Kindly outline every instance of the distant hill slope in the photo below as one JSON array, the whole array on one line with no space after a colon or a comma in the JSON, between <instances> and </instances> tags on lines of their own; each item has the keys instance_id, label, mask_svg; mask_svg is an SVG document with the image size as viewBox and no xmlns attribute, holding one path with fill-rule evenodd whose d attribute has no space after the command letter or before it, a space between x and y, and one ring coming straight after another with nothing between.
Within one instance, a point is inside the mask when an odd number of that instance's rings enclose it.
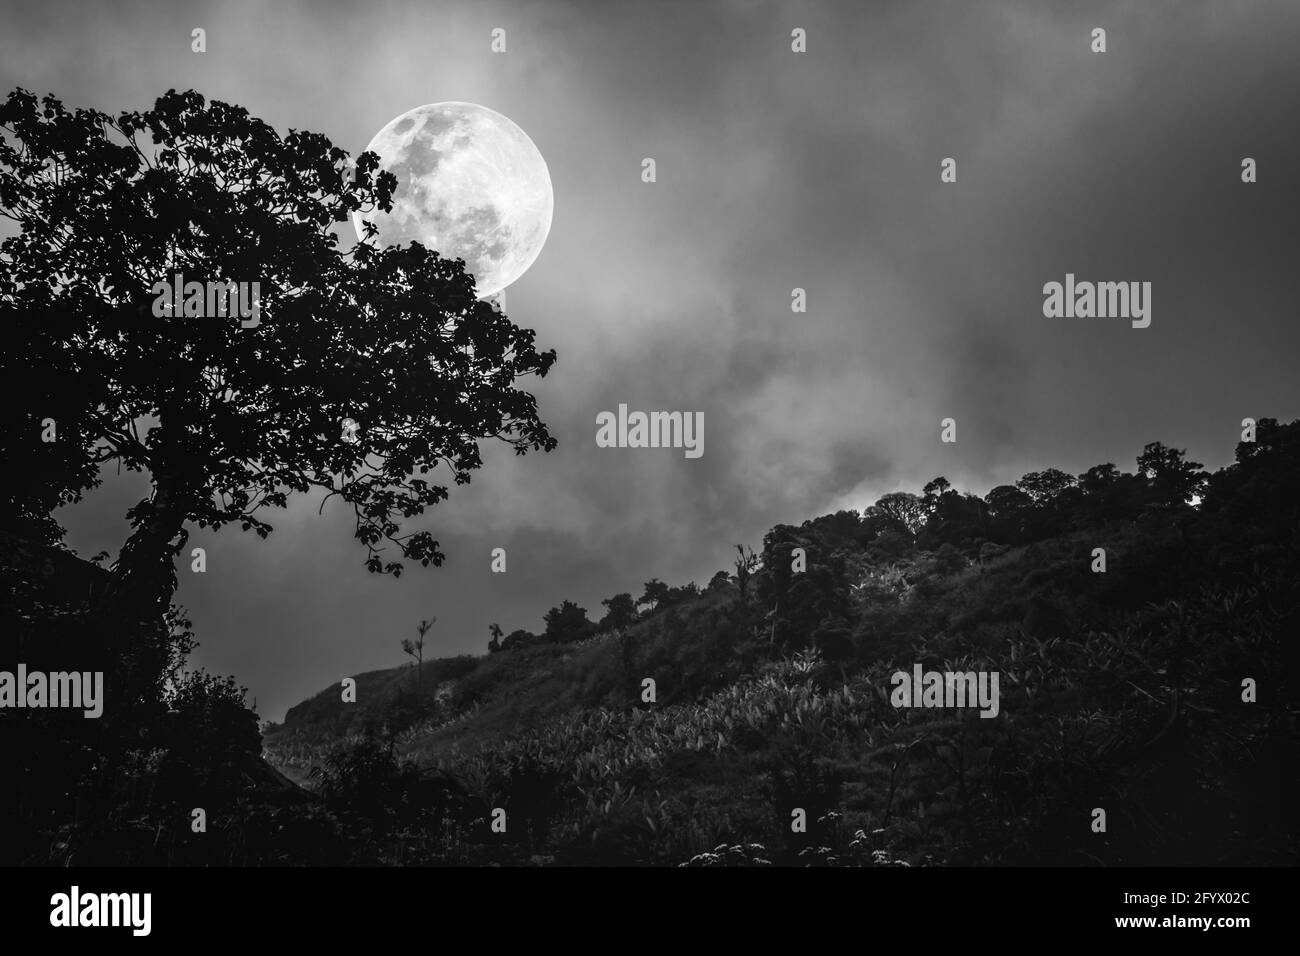
<instances>
[{"instance_id":1,"label":"distant hill slope","mask_svg":"<svg viewBox=\"0 0 1300 956\"><path fill-rule=\"evenodd\" d=\"M399 753L428 758L454 748L466 749L500 740L524 728L577 709L633 705L639 698L641 676L627 674L623 647L636 646L644 656L667 657L667 649L657 645L668 637L663 625L718 613L734 599L734 588L715 590L688 604L665 610L625 628L565 644L540 644L480 657L464 656L426 661L418 687L415 667L409 666L357 674L357 703L343 703L339 683L290 708L283 723L264 732L264 751L268 760L293 779L304 784L332 747L368 734L394 737ZM659 680L658 700L664 703L679 702L705 686L719 687L742 672L743 658L719 663L712 676L702 674L709 644L676 648L684 680Z\"/></svg>"},{"instance_id":2,"label":"distant hill slope","mask_svg":"<svg viewBox=\"0 0 1300 956\"><path fill-rule=\"evenodd\" d=\"M718 576L705 591L683 589L632 624L573 643L524 641L494 654L428 662L418 692L412 667L358 675L358 703L344 704L335 685L296 707L263 737L266 759L299 781L322 766L338 807L362 793L392 813L414 812L425 771L461 801L434 830L403 838L383 858L445 862L475 860L716 865L950 863L1129 864L1296 863L1300 854L1300 709L1295 705L1300 654L1300 425L1261 421L1259 442L1238 444L1235 464L1208 477L1164 446L1147 446L1136 475L1101 465L1077 479L1049 469L975 499L931 482L925 496L889 495L863 513L845 512L770 530L752 575ZM892 706L891 675L914 667L1001 675L999 716ZM484 818L497 807L517 821L504 844L485 831ZM424 770L400 770L377 753L375 740ZM1099 835L1089 824L1097 806L1110 814L1111 830ZM806 829L791 832L791 813L806 817Z\"/></svg>"}]
</instances>

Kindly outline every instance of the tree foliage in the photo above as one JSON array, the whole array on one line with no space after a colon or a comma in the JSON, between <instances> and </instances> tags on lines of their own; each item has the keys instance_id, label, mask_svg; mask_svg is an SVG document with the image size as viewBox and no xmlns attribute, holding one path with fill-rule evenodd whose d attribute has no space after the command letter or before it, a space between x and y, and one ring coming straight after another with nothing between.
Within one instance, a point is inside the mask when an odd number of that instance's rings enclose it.
<instances>
[{"instance_id":1,"label":"tree foliage","mask_svg":"<svg viewBox=\"0 0 1300 956\"><path fill-rule=\"evenodd\" d=\"M0 317L12 334L0 366L10 413L23 427L4 429L3 454L43 464L44 484L12 492L16 513L33 516L97 483L99 467L113 465L149 472L154 492L128 512L133 531L116 564L117 591L132 590L142 600L165 603L175 587L172 563L191 525L270 532L263 509L286 506L289 494L317 489L350 507L369 571L399 574L405 559L438 565L444 556L429 531L404 532L402 524L447 497L450 484L466 484L481 463L479 440L499 439L520 453L556 447L530 394L515 386L520 377L547 374L556 355L536 351L534 336L479 299L463 264L420 246L378 248L369 240L342 251L336 229L356 213L390 208L397 180L368 152L353 162L322 135L293 130L284 136L240 107L169 90L151 110L108 115L15 90L0 107L0 211L21 229L0 246ZM241 328L239 317L154 316L152 287L179 273L188 281L259 282L260 324ZM41 446L37 422L57 418L59 442ZM341 440L344 418L358 424L355 443Z\"/></svg>"},{"instance_id":2,"label":"tree foliage","mask_svg":"<svg viewBox=\"0 0 1300 956\"><path fill-rule=\"evenodd\" d=\"M561 605L548 611L544 617L545 625L544 639L548 641L558 643L568 643L581 640L591 635L593 626L587 617L587 610L568 600L564 600Z\"/></svg>"}]
</instances>

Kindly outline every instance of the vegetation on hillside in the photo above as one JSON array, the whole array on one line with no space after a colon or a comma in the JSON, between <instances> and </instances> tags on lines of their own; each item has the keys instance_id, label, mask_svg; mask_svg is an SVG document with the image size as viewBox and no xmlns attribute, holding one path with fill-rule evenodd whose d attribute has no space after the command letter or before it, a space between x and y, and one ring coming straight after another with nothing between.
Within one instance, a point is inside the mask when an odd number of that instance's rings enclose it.
<instances>
[{"instance_id":1,"label":"vegetation on hillside","mask_svg":"<svg viewBox=\"0 0 1300 956\"><path fill-rule=\"evenodd\" d=\"M977 498L936 479L916 495L894 492L861 513L844 512L770 530L755 561L741 548L734 574L719 573L705 589L650 583L628 617L629 594L605 602L611 613L594 624L562 602L538 636L519 631L494 654L427 663L423 697L413 706L409 670L361 676L364 704L343 705L335 688L294 709L264 742L271 761L316 783L320 811L337 823L335 850L342 859L400 864L493 863L748 865L1291 863L1296 861L1297 731L1294 628L1300 608L1300 426L1264 419L1255 442L1239 443L1234 464L1210 476L1161 443L1146 446L1132 474L1104 464L1075 477L1049 468ZM971 710L897 709L889 702L890 674L916 665L947 671L996 671L1002 676L1000 715L984 720ZM1106 809L1107 830L1093 832L1093 809ZM1106 549L1106 572L1092 570L1098 547ZM807 817L806 833L790 826L796 808ZM505 833L491 828L496 809L505 810ZM1258 700L1244 701L1247 678L1257 685ZM654 680L655 702L645 700L645 679Z\"/></svg>"}]
</instances>

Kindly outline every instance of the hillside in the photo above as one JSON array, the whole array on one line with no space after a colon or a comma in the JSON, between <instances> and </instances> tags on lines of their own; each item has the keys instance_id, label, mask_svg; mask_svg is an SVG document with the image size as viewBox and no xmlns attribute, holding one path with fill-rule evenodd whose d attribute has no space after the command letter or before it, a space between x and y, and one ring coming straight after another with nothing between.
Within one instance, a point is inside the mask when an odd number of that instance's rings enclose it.
<instances>
[{"instance_id":1,"label":"hillside","mask_svg":"<svg viewBox=\"0 0 1300 956\"><path fill-rule=\"evenodd\" d=\"M1288 863L1297 862L1296 624L1300 619L1300 427L1265 421L1256 442L1238 444L1235 464L1209 476L1164 445L1147 445L1132 475L1105 464L1074 478L1049 468L977 498L936 479L919 495L889 494L871 507L771 529L758 556L700 588L650 583L631 620L615 598L606 621L593 624L566 603L548 615L546 634L515 633L493 654L425 663L418 692L412 667L359 675L357 704L342 704L337 685L296 707L263 738L267 759L313 787L340 820L338 839L376 863L528 862L710 865ZM994 720L969 710L898 708L891 701L891 675L914 668L1000 674L1001 699ZM504 835L488 825L498 807L509 821ZM1092 826L1097 807L1108 814L1104 833ZM655 701L642 699L646 678L654 680Z\"/></svg>"},{"instance_id":2,"label":"hillside","mask_svg":"<svg viewBox=\"0 0 1300 956\"><path fill-rule=\"evenodd\" d=\"M481 657L464 656L426 661L418 688L414 665L357 674L357 703L343 704L338 684L289 709L283 724L270 728L263 737L267 755L282 771L303 783L333 745L371 735L392 736L401 755L428 757L449 749L491 744L524 728L577 709L632 706L639 693L639 676L629 685L621 656L623 641L654 654L657 642L671 638L656 614L643 621L571 643L541 644ZM687 682L659 681L658 701L665 705L685 699L708 684L696 674L708 649L694 642L684 650ZM718 589L676 609L676 620L720 612L730 604L731 589ZM740 675L742 660L720 662L715 687Z\"/></svg>"}]
</instances>

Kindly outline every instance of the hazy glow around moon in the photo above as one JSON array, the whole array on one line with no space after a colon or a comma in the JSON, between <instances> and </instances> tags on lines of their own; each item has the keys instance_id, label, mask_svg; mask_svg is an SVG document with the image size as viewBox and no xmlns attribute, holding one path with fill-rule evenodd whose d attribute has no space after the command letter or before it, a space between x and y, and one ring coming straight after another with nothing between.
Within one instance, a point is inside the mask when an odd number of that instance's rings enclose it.
<instances>
[{"instance_id":1,"label":"hazy glow around moon","mask_svg":"<svg viewBox=\"0 0 1300 956\"><path fill-rule=\"evenodd\" d=\"M519 278L534 263L549 233L553 210L553 192L546 163L528 135L508 118L488 108L464 102L445 102L417 107L391 120L365 148L380 155L382 168L398 176L391 213L354 214L354 225L361 238L363 219L375 222L380 245L403 244L416 240L447 258L464 258L467 270L475 277L478 297L487 299Z\"/></svg>"}]
</instances>

